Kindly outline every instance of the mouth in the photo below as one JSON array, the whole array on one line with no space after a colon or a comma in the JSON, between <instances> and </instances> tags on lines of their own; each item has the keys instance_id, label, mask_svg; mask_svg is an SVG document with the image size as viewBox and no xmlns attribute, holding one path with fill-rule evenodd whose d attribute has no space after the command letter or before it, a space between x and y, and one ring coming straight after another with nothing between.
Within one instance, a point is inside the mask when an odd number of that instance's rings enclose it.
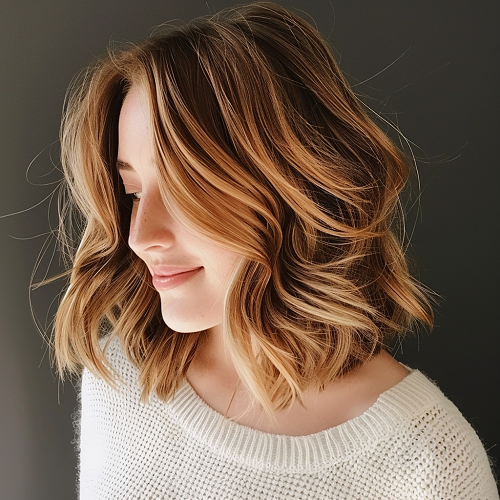
<instances>
[{"instance_id":1,"label":"mouth","mask_svg":"<svg viewBox=\"0 0 500 500\"><path fill-rule=\"evenodd\" d=\"M183 284L199 273L204 267L199 267L197 268L185 268L186 270L182 271L176 270L172 270L169 274L165 274L164 275L165 271L158 275L154 269L152 280L153 286L159 291L164 291L172 289L177 287ZM161 271L160 268L156 270Z\"/></svg>"},{"instance_id":2,"label":"mouth","mask_svg":"<svg viewBox=\"0 0 500 500\"><path fill-rule=\"evenodd\" d=\"M158 266L151 266L150 270L152 275L163 277L168 277L183 273L190 272L194 270L200 269L202 267L190 267L172 266L160 265Z\"/></svg>"}]
</instances>

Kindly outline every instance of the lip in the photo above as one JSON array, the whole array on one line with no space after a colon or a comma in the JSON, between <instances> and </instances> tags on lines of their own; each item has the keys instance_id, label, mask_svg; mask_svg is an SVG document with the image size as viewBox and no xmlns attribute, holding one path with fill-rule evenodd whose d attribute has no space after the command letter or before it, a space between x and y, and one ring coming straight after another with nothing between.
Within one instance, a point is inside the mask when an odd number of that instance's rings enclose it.
<instances>
[{"instance_id":1,"label":"lip","mask_svg":"<svg viewBox=\"0 0 500 500\"><path fill-rule=\"evenodd\" d=\"M164 291L172 289L179 286L187 281L197 274L204 268L201 267L197 268L183 268L189 270L181 272L173 272L171 267L170 270L170 274L166 275L156 274L156 267L152 278L152 282L154 287L159 291Z\"/></svg>"},{"instance_id":2,"label":"lip","mask_svg":"<svg viewBox=\"0 0 500 500\"><path fill-rule=\"evenodd\" d=\"M151 266L152 274L162 277L170 276L182 273L185 273L194 270L202 268L200 267L188 267L174 266L161 265L157 266Z\"/></svg>"}]
</instances>

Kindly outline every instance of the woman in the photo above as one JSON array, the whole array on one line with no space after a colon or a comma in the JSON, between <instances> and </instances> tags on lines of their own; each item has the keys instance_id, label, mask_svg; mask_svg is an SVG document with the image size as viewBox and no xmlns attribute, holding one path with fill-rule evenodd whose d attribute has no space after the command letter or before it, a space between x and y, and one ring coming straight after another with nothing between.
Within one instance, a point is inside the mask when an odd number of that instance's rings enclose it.
<instances>
[{"instance_id":1,"label":"woman","mask_svg":"<svg viewBox=\"0 0 500 500\"><path fill-rule=\"evenodd\" d=\"M81 394L80 453L80 498L246 498L364 499L369 498L498 498L488 459L477 435L453 404L421 373L397 363L386 350L392 340L419 323L432 326L432 309L423 288L410 276L400 240L396 239L398 199L410 171L405 157L369 118L343 78L327 46L312 25L275 4L262 3L231 9L168 31L137 46L108 55L73 86L62 125L62 160L70 193L80 213L74 217L66 210L69 234L64 241L71 255L69 286L61 302L55 322L55 353L60 373L83 371Z\"/></svg>"}]
</instances>

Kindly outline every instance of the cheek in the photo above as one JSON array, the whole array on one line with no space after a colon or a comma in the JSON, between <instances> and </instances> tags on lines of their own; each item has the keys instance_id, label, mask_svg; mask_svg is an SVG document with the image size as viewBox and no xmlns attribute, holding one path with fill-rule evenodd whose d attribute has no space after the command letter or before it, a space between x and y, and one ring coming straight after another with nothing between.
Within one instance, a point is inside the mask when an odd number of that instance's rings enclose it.
<instances>
[{"instance_id":1,"label":"cheek","mask_svg":"<svg viewBox=\"0 0 500 500\"><path fill-rule=\"evenodd\" d=\"M232 252L225 251L219 253L214 260L213 270L216 275L219 282L227 287L229 283L232 278L238 264L241 258L241 256Z\"/></svg>"}]
</instances>

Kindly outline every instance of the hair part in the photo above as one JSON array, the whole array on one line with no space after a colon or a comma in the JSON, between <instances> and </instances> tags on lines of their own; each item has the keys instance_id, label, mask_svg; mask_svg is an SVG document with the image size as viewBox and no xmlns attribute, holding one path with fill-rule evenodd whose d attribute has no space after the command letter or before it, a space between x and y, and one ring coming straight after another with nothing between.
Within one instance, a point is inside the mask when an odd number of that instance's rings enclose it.
<instances>
[{"instance_id":1,"label":"hair part","mask_svg":"<svg viewBox=\"0 0 500 500\"><path fill-rule=\"evenodd\" d=\"M112 52L72 85L61 127L62 160L68 192L82 219L63 239L64 252L71 254L69 286L59 306L54 327L55 357L60 374L77 371L83 366L113 382L100 341L118 336L139 370L144 399L153 391L166 400L174 394L184 378L204 332L181 333L171 330L162 320L160 302L147 268L127 245L130 214L116 170L118 113L129 88L139 84L149 99L160 186L166 207L200 234L241 255L224 303L224 334L236 368L244 385L268 414L287 407L307 389L320 388L370 359L392 338L411 330L416 322L432 326L432 310L426 293L410 274L402 246L396 236L399 196L409 176L409 161L368 116L341 73L326 42L308 22L273 3L258 3L226 10L169 30L133 47ZM61 227L73 219L65 209ZM79 241L77 250L69 243Z\"/></svg>"}]
</instances>

